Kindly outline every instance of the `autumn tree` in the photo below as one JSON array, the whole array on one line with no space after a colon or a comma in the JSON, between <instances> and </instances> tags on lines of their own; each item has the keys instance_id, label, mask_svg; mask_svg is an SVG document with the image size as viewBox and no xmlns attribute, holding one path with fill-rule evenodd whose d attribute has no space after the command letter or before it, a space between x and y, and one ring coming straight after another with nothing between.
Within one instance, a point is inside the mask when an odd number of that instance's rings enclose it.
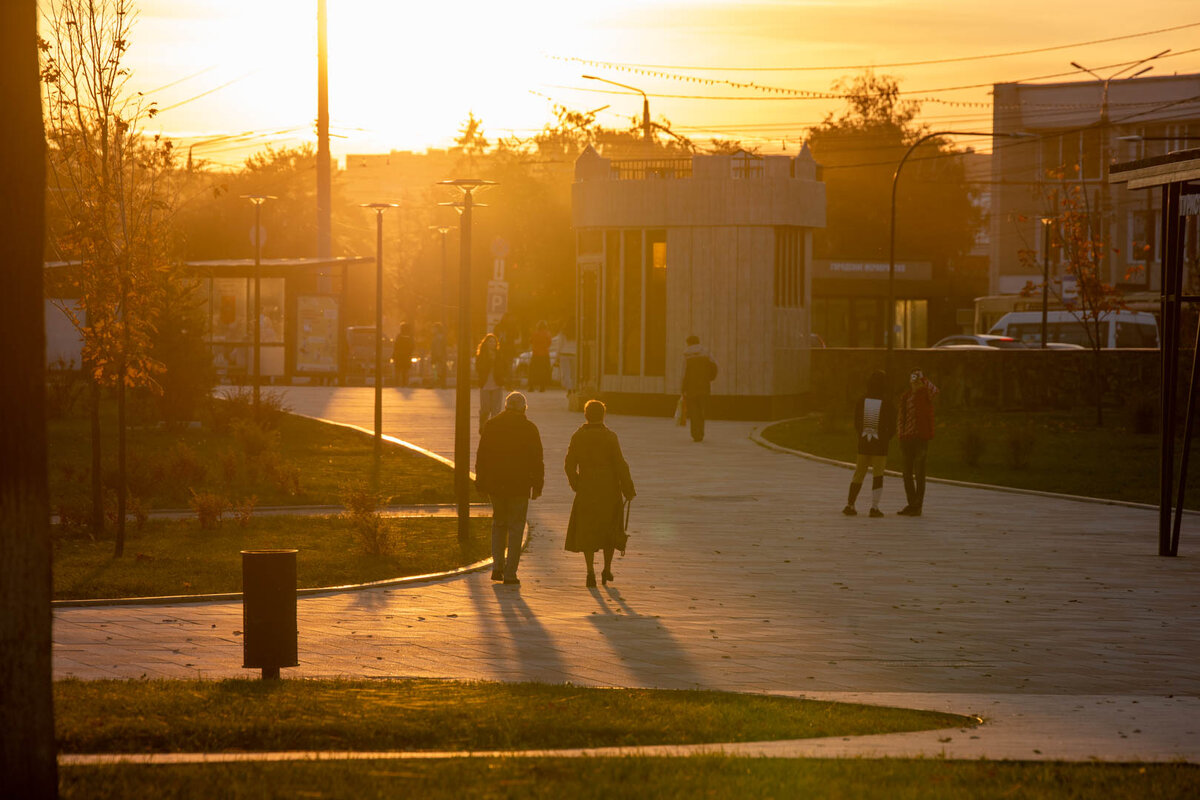
<instances>
[{"instance_id":1,"label":"autumn tree","mask_svg":"<svg viewBox=\"0 0 1200 800\"><path fill-rule=\"evenodd\" d=\"M1045 217L1053 220L1053 236L1049 244L1063 264L1064 273L1073 280L1074 292L1068 296L1052 284L1045 287L1079 321L1093 355L1092 381L1097 425L1103 425L1103 401L1104 389L1102 350L1107 344L1106 328L1117 321L1108 319L1113 312L1126 308L1121 290L1105 280L1104 254L1108 244L1104 241L1096 211L1090 207L1087 191L1081 183L1068 183L1066 174L1059 171L1048 174L1048 182L1042 192L1042 201L1047 210ZM1037 271L1042 266L1034 249L1026 249L1019 252L1020 261L1031 271ZM1024 295L1040 294L1044 284L1030 281L1022 291ZM1133 265L1125 280L1133 280L1142 267Z\"/></svg>"},{"instance_id":2,"label":"autumn tree","mask_svg":"<svg viewBox=\"0 0 1200 800\"><path fill-rule=\"evenodd\" d=\"M835 82L835 89L846 97L846 107L838 114L831 113L809 133L808 144L816 160L823 166L827 205L827 227L815 235L816 257L887 260L889 249L891 186L896 167L912 144L930 131L914 122L920 106L901 99L898 80L869 71ZM983 220L980 211L973 203L959 151L943 138L935 137L924 143L910 156L898 188L897 204L904 218L896 233L896 255L902 259L919 259L934 262L935 269L970 251Z\"/></svg>"},{"instance_id":3,"label":"autumn tree","mask_svg":"<svg viewBox=\"0 0 1200 800\"><path fill-rule=\"evenodd\" d=\"M130 73L125 63L135 16L130 0L61 0L46 7L41 63L51 205L50 248L57 259L71 263L80 294L79 313L64 308L82 334L84 367L91 382L93 528L103 526L103 492L100 447L100 407L102 386L112 386L116 391L118 419L116 557L123 555L126 499L126 396L128 387L152 386L161 366L150 356L154 336L153 309L165 277L172 149L169 141L143 135L141 124L155 113L153 106L125 89Z\"/></svg>"}]
</instances>

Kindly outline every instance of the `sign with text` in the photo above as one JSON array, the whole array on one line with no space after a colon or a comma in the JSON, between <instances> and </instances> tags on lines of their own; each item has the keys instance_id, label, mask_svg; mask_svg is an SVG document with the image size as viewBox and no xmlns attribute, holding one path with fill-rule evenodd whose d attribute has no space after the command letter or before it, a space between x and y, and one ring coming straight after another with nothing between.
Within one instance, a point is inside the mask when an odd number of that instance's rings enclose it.
<instances>
[{"instance_id":1,"label":"sign with text","mask_svg":"<svg viewBox=\"0 0 1200 800\"><path fill-rule=\"evenodd\" d=\"M488 284L486 307L487 324L489 330L493 329L507 311L508 297L508 282L500 280L490 280Z\"/></svg>"},{"instance_id":2,"label":"sign with text","mask_svg":"<svg viewBox=\"0 0 1200 800\"><path fill-rule=\"evenodd\" d=\"M812 276L818 279L848 279L857 280L868 279L872 280L887 279L889 272L889 262L869 261L813 260ZM932 279L932 265L928 262L896 262L895 267L895 276L897 280L912 281L927 281Z\"/></svg>"}]
</instances>

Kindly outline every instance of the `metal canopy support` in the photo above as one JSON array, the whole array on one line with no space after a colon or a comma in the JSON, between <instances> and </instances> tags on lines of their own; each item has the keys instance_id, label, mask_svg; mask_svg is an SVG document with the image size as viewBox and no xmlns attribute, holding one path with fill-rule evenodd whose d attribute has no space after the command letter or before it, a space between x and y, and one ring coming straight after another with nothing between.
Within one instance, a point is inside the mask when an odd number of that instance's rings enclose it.
<instances>
[{"instance_id":1,"label":"metal canopy support","mask_svg":"<svg viewBox=\"0 0 1200 800\"><path fill-rule=\"evenodd\" d=\"M1130 189L1160 187L1162 191L1162 215L1161 336L1161 434L1159 532L1159 556L1178 556L1197 394L1197 380L1200 375L1200 325L1197 329L1190 372L1187 378L1187 398L1177 476L1176 471L1176 439L1179 417L1177 406L1181 387L1179 362L1183 304L1199 302L1198 296L1183 294L1184 282L1185 219L1199 209L1200 186L1188 184L1200 179L1200 150L1189 150L1129 163L1112 165L1109 170L1109 183L1125 183Z\"/></svg>"}]
</instances>

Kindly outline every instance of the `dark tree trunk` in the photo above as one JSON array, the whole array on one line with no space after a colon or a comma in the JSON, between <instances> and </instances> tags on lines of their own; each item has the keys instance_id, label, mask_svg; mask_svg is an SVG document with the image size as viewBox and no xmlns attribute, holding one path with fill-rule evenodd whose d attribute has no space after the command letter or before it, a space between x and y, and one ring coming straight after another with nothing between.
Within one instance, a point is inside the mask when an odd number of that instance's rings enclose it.
<instances>
[{"instance_id":1,"label":"dark tree trunk","mask_svg":"<svg viewBox=\"0 0 1200 800\"><path fill-rule=\"evenodd\" d=\"M90 527L93 537L99 538L104 530L104 509L101 426L100 411L102 394L99 382L88 368L89 390L89 413L91 448L91 489L92 503Z\"/></svg>"},{"instance_id":2,"label":"dark tree trunk","mask_svg":"<svg viewBox=\"0 0 1200 800\"><path fill-rule=\"evenodd\" d=\"M1096 409L1096 423L1097 427L1103 427L1103 407L1104 385L1102 367L1102 351L1098 346L1092 349L1094 354L1093 363L1093 380Z\"/></svg>"},{"instance_id":3,"label":"dark tree trunk","mask_svg":"<svg viewBox=\"0 0 1200 800\"><path fill-rule=\"evenodd\" d=\"M118 379L117 393L118 415L117 423L118 433L118 450L117 457L118 465L117 508L115 546L114 557L119 558L123 556L125 541L126 489L126 390L124 378L125 368L125 360L123 355L120 361L120 375Z\"/></svg>"},{"instance_id":4,"label":"dark tree trunk","mask_svg":"<svg viewBox=\"0 0 1200 800\"><path fill-rule=\"evenodd\" d=\"M0 237L5 249L4 290L0 295L0 471L0 721L0 796L40 799L57 796L57 773L53 723L50 601L51 587L45 400L45 364L43 274L45 163L37 43L37 6L34 0L15 0L0 3L0 132Z\"/></svg>"}]
</instances>

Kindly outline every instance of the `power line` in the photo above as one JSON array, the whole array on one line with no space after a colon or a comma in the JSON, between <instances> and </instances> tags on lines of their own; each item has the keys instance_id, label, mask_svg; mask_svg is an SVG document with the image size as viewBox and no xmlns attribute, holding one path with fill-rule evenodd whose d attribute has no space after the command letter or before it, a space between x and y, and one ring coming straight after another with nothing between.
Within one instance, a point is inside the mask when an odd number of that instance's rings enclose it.
<instances>
[{"instance_id":1,"label":"power line","mask_svg":"<svg viewBox=\"0 0 1200 800\"><path fill-rule=\"evenodd\" d=\"M554 60L571 62L594 67L680 70L703 72L788 72L811 71L840 71L947 64L1028 55L1049 52L1126 40L1182 30L1200 26L1200 21L1171 27L1094 40L1024 50L950 58L888 63L833 66L765 67L716 67L688 65L665 65L598 61L574 57L546 56Z\"/></svg>"}]
</instances>

